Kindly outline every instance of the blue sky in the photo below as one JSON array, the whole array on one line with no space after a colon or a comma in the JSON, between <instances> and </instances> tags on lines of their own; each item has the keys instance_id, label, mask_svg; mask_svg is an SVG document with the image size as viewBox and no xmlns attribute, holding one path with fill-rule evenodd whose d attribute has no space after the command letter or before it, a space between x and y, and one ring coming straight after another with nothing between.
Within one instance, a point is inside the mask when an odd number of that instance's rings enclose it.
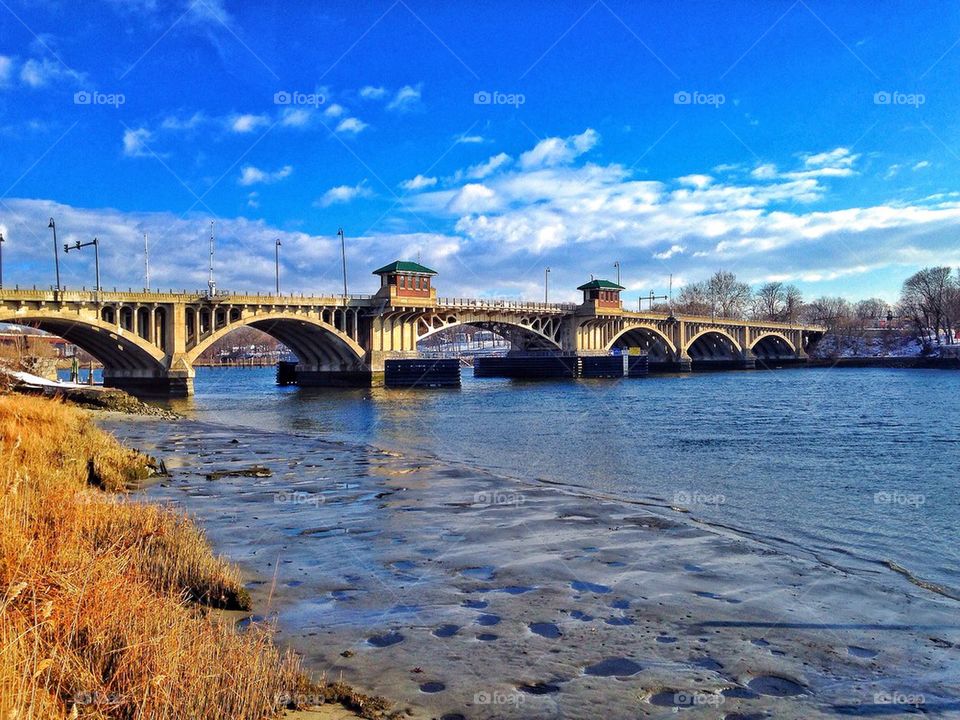
<instances>
[{"instance_id":1,"label":"blue sky","mask_svg":"<svg viewBox=\"0 0 960 720\"><path fill-rule=\"evenodd\" d=\"M619 259L629 297L704 277L722 267L753 283L775 278L797 283L806 293L895 298L901 280L920 265L960 263L960 112L960 8L951 3L719 2L710 3L544 2L238 2L230 0L37 0L27 3L0 1L0 210L5 282L50 285L53 265L47 217L55 216L62 241L102 238L104 285L143 286L142 232L150 234L153 286L203 287L209 221L217 221L217 277L222 288L269 291L273 285L273 240L281 237L285 290L334 292L340 284L337 227L346 229L351 291L370 291L377 285L368 271L397 257L420 258L440 271L440 294L541 298L544 267L551 266L551 299L570 299L588 275L611 276ZM92 284L92 258L81 251L61 262L68 285Z\"/></svg>"}]
</instances>

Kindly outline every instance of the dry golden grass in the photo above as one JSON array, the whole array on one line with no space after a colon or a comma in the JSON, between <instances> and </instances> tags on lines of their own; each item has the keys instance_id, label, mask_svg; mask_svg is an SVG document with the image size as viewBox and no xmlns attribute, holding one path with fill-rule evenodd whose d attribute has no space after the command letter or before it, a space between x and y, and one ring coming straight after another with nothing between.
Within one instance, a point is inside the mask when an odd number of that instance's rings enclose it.
<instances>
[{"instance_id":1,"label":"dry golden grass","mask_svg":"<svg viewBox=\"0 0 960 720\"><path fill-rule=\"evenodd\" d=\"M65 718L199 720L214 719L259 720L275 715L284 693L311 692L295 658L273 646L267 630L255 628L242 633L208 616L208 610L191 600L217 606L234 606L246 602L237 571L213 555L201 532L188 520L167 509L126 501L90 484L118 490L143 477L147 459L127 449L95 427L81 411L52 400L22 396L0 396L0 720L54 720Z\"/></svg>"}]
</instances>

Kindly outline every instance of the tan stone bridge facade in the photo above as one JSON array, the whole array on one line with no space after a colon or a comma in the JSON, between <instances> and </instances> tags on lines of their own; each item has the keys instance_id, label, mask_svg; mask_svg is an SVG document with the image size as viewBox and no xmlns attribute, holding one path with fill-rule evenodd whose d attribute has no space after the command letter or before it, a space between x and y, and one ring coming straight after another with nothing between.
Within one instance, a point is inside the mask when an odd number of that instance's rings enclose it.
<instances>
[{"instance_id":1,"label":"tan stone bridge facade","mask_svg":"<svg viewBox=\"0 0 960 720\"><path fill-rule=\"evenodd\" d=\"M593 299L585 289L583 304L568 304L438 298L430 283L433 272L414 263L395 263L376 272L383 278L380 292L372 296L319 296L145 292L112 292L0 289L0 321L29 325L55 334L81 347L104 364L104 384L143 394L187 395L193 393L194 363L200 355L221 337L238 328L252 326L276 338L296 355L298 383L315 385L368 383L383 370L385 359L418 356L417 342L435 333L464 324L491 330L510 340L516 350L608 354L616 348L638 348L648 353L652 364L682 371L700 363L722 363L751 368L755 358L778 361L805 360L807 348L823 334L824 328L805 326L624 311L618 302Z\"/></svg>"}]
</instances>

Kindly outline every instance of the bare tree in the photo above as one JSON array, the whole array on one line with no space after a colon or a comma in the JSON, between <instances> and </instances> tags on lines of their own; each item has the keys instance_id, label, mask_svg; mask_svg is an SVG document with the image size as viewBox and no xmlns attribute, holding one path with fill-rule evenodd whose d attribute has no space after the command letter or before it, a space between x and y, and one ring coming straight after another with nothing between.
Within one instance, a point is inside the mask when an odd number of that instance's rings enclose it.
<instances>
[{"instance_id":1,"label":"bare tree","mask_svg":"<svg viewBox=\"0 0 960 720\"><path fill-rule=\"evenodd\" d=\"M869 328L875 328L879 326L879 322L886 314L888 310L888 305L884 300L877 298L864 299L854 304L853 313L861 332L865 331Z\"/></svg>"},{"instance_id":2,"label":"bare tree","mask_svg":"<svg viewBox=\"0 0 960 720\"><path fill-rule=\"evenodd\" d=\"M909 317L916 327L919 335L926 343L931 341L941 344L941 332L951 337L953 318L951 314L957 283L950 267L940 266L923 269L911 276L904 282L901 294L900 309L901 313Z\"/></svg>"},{"instance_id":3,"label":"bare tree","mask_svg":"<svg viewBox=\"0 0 960 720\"><path fill-rule=\"evenodd\" d=\"M696 315L709 315L711 311L711 298L709 290L705 282L699 282L686 285L679 292L677 298L674 302L674 309L677 313Z\"/></svg>"},{"instance_id":4,"label":"bare tree","mask_svg":"<svg viewBox=\"0 0 960 720\"><path fill-rule=\"evenodd\" d=\"M753 297L753 314L756 319L780 322L797 322L803 303L801 291L794 285L785 285L780 282L768 282L758 288Z\"/></svg>"},{"instance_id":5,"label":"bare tree","mask_svg":"<svg viewBox=\"0 0 960 720\"><path fill-rule=\"evenodd\" d=\"M833 354L837 355L847 350L854 349L853 330L855 325L853 308L845 298L822 296L805 305L801 316L804 322L826 326L828 336L832 336L834 343L832 349ZM820 343L827 348L829 343Z\"/></svg>"},{"instance_id":6,"label":"bare tree","mask_svg":"<svg viewBox=\"0 0 960 720\"><path fill-rule=\"evenodd\" d=\"M717 314L723 317L743 317L751 301L751 290L748 284L738 281L734 273L727 271L717 271L707 282L707 287L710 297L712 314Z\"/></svg>"}]
</instances>

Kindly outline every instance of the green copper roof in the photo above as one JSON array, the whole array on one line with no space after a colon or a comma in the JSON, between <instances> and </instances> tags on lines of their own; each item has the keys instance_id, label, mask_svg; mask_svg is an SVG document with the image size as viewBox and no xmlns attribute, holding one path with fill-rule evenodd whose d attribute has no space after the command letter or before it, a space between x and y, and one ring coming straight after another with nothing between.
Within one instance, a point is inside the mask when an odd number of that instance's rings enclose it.
<instances>
[{"instance_id":1,"label":"green copper roof","mask_svg":"<svg viewBox=\"0 0 960 720\"><path fill-rule=\"evenodd\" d=\"M409 261L400 261L398 260L372 272L372 274L380 275L398 273L408 273L436 275L436 271L430 269L418 263Z\"/></svg>"},{"instance_id":2,"label":"green copper roof","mask_svg":"<svg viewBox=\"0 0 960 720\"><path fill-rule=\"evenodd\" d=\"M593 280L578 287L577 290L603 289L620 290L624 290L624 287L607 280Z\"/></svg>"}]
</instances>

